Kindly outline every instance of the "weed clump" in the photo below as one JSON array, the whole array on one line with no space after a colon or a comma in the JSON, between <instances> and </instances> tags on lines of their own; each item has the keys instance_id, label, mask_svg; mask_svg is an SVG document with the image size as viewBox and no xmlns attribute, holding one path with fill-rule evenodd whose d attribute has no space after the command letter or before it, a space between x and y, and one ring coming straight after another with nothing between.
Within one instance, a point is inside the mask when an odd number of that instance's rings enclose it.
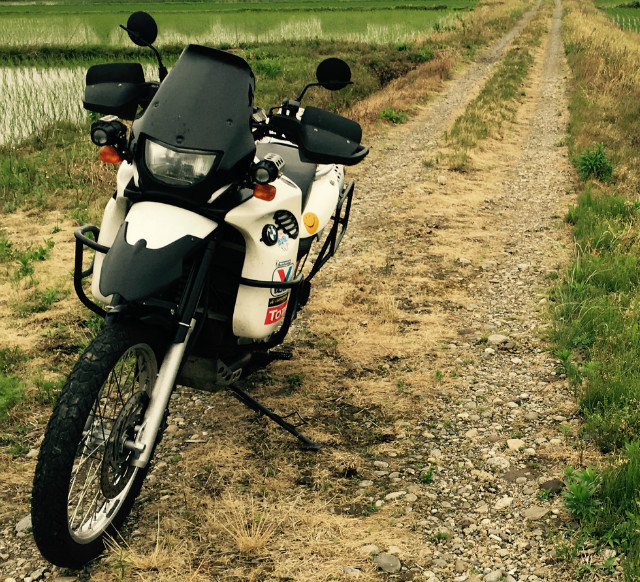
<instances>
[{"instance_id":1,"label":"weed clump","mask_svg":"<svg viewBox=\"0 0 640 582\"><path fill-rule=\"evenodd\" d=\"M389 121L392 123L397 124L403 123L406 121L408 114L403 111L392 109L391 107L387 106L384 110L380 112L379 117L384 120Z\"/></svg>"},{"instance_id":2,"label":"weed clump","mask_svg":"<svg viewBox=\"0 0 640 582\"><path fill-rule=\"evenodd\" d=\"M614 167L607 157L605 152L603 143L598 143L592 148L587 148L579 157L576 162L577 171L581 179L585 181L591 178L594 178L606 183L611 183L613 179L613 175Z\"/></svg>"}]
</instances>

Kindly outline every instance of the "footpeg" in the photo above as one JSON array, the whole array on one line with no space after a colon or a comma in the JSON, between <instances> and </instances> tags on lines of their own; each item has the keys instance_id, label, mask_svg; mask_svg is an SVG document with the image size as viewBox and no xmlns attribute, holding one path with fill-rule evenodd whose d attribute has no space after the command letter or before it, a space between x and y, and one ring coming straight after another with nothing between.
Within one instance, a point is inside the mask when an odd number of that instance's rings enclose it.
<instances>
[{"instance_id":1,"label":"footpeg","mask_svg":"<svg viewBox=\"0 0 640 582\"><path fill-rule=\"evenodd\" d=\"M270 351L269 354L271 360L274 361L278 360L279 361L290 361L293 357L293 353L288 351Z\"/></svg>"}]
</instances>

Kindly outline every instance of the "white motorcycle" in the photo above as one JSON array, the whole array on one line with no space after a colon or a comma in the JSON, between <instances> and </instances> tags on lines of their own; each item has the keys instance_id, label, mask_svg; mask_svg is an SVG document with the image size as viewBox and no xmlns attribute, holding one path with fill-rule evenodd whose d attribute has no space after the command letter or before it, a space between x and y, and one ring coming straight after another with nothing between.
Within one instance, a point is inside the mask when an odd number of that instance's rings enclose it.
<instances>
[{"instance_id":1,"label":"white motorcycle","mask_svg":"<svg viewBox=\"0 0 640 582\"><path fill-rule=\"evenodd\" d=\"M107 204L100 231L95 225L78 228L74 280L79 300L104 319L104 327L74 366L52 413L39 454L32 495L33 538L44 557L59 566L80 567L103 552L105 537L122 525L137 496L166 423L168 402L176 384L207 390L226 387L244 404L272 419L313 450L320 446L301 434L295 426L237 387L239 377L276 359L291 358L291 354L274 350L284 339L294 318L309 296L311 280L338 248L347 226L354 186L345 182L344 166L361 162L369 150L360 144L362 132L358 123L315 107L299 107L306 90L315 84L334 91L350 84L350 67L337 58L327 59L318 66L317 78L296 100L287 100L267 113L253 106L254 76L247 62L233 54L196 45L188 45L169 74L154 46L158 26L147 13L134 13L124 28L136 45L152 47L158 57L160 82L146 82L141 64L109 64L92 66L87 74L84 108L107 115L92 125L91 136L103 160L120 163L116 191ZM83 269L84 248L96 251L92 265ZM86 295L82 281L90 276L93 300ZM130 128L118 119L134 121Z\"/></svg>"}]
</instances>

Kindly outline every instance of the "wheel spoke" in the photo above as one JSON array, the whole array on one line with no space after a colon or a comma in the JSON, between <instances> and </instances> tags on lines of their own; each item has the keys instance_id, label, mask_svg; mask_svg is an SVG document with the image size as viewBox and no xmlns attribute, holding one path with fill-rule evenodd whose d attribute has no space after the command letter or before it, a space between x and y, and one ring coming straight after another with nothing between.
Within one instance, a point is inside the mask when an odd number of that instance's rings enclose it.
<instances>
[{"instance_id":1,"label":"wheel spoke","mask_svg":"<svg viewBox=\"0 0 640 582\"><path fill-rule=\"evenodd\" d=\"M111 438L120 438L114 432L116 423L123 423L119 418L131 396L146 386L142 387L141 377L150 376L149 368L155 365L155 361L150 361L149 349L134 347L126 351L108 373L105 381L95 402L84 432L84 436L79 448L82 452L76 461L70 485L68 504L70 530L80 537L91 537L96 532L103 531L109 524L128 489L137 471L130 471L130 466L125 462L118 468L119 461L111 456L107 477L116 487L122 486L121 492L114 497L105 497L101 480L105 478L103 465L106 460L105 454Z\"/></svg>"},{"instance_id":2,"label":"wheel spoke","mask_svg":"<svg viewBox=\"0 0 640 582\"><path fill-rule=\"evenodd\" d=\"M101 465L101 463L96 463L94 472L89 471L89 475L85 481L80 493L74 512L70 519L70 524L73 530L73 523L78 511L84 500L86 494L93 483L97 480ZM96 496L100 494L100 490L99 487L97 493L96 491ZM84 520L80 522L82 526ZM70 489L70 496L71 494L71 487Z\"/></svg>"}]
</instances>

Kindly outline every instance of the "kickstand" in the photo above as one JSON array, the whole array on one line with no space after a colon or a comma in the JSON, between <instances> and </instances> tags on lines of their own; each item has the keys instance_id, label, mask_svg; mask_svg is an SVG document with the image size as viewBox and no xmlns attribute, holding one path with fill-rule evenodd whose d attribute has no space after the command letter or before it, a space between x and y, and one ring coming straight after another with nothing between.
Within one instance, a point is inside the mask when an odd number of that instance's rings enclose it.
<instances>
[{"instance_id":1,"label":"kickstand","mask_svg":"<svg viewBox=\"0 0 640 582\"><path fill-rule=\"evenodd\" d=\"M249 408L271 419L282 428L300 440L306 449L317 451L321 448L321 445L304 436L294 425L288 422L281 416L266 407L234 384L231 384L226 387L231 391L231 395L238 399L242 403Z\"/></svg>"}]
</instances>

